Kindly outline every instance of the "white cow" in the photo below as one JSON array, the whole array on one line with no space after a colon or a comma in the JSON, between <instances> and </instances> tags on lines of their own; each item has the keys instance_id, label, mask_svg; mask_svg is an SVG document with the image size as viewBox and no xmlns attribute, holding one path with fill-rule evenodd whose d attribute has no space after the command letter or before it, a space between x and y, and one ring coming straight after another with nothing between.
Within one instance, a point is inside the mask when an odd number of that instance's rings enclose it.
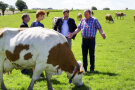
<instances>
[{"instance_id":1,"label":"white cow","mask_svg":"<svg viewBox=\"0 0 135 90\"><path fill-rule=\"evenodd\" d=\"M13 28L8 28L0 30L0 89L5 90L6 90L3 79L3 74L4 72L8 72L15 68L16 69L32 68L34 67L35 69L33 73L32 79L30 84L28 88L28 90L32 90L35 80L37 80L42 72L45 70L47 81L48 90L52 90L53 89L50 81L52 75L55 74L61 74L63 70L64 71L66 72L69 79L70 84L72 80L75 85L79 86L83 85L82 77L84 69L80 61L78 62L76 61L74 56L71 50L65 37L61 34L53 30L45 29L46 28L41 28L35 27L37 28L31 28L24 30L21 31L17 29Z\"/></svg>"}]
</instances>

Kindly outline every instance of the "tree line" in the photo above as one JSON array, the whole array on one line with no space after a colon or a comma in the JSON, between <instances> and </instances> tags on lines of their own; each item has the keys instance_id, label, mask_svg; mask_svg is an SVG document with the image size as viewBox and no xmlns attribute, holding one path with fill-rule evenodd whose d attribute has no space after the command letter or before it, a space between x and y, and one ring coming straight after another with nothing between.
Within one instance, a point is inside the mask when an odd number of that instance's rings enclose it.
<instances>
[{"instance_id":1,"label":"tree line","mask_svg":"<svg viewBox=\"0 0 135 90\"><path fill-rule=\"evenodd\" d=\"M0 2L0 9L2 10L2 14L3 16L6 9L6 8L10 8L8 9L13 12L14 15L15 7L11 5L8 5L8 4L1 1ZM17 0L15 4L15 5L19 11L20 10L22 13L23 9L28 9L27 5L26 4L23 0Z\"/></svg>"}]
</instances>

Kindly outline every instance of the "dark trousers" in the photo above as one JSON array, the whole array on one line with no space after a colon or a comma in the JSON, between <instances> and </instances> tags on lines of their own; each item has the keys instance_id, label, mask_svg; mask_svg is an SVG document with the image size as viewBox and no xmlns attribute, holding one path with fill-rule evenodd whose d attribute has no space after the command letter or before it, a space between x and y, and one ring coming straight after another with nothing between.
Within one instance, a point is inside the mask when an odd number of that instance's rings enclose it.
<instances>
[{"instance_id":1,"label":"dark trousers","mask_svg":"<svg viewBox=\"0 0 135 90\"><path fill-rule=\"evenodd\" d=\"M87 58L88 52L89 50L90 64L90 70L94 70L95 66L94 64L95 62L95 38L82 38L82 48L83 62L83 66L86 72L87 70L88 62Z\"/></svg>"}]
</instances>

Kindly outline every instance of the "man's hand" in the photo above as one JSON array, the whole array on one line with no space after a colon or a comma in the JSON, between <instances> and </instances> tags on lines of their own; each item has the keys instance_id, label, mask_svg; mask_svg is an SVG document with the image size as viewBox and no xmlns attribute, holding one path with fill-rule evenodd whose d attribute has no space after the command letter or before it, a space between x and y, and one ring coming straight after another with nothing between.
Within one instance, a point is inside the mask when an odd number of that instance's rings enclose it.
<instances>
[{"instance_id":1,"label":"man's hand","mask_svg":"<svg viewBox=\"0 0 135 90\"><path fill-rule=\"evenodd\" d=\"M102 33L102 34L103 39L107 38L106 37L105 33Z\"/></svg>"},{"instance_id":2,"label":"man's hand","mask_svg":"<svg viewBox=\"0 0 135 90\"><path fill-rule=\"evenodd\" d=\"M68 38L72 39L71 38L73 37L73 33L69 33Z\"/></svg>"}]
</instances>

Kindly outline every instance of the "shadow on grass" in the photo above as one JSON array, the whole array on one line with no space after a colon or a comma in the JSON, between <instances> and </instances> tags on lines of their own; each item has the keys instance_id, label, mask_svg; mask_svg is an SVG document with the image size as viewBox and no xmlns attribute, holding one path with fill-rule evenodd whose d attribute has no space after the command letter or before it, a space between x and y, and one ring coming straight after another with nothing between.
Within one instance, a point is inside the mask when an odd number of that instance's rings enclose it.
<instances>
[{"instance_id":1,"label":"shadow on grass","mask_svg":"<svg viewBox=\"0 0 135 90\"><path fill-rule=\"evenodd\" d=\"M94 71L93 73L89 72L85 72L87 73L84 75L89 75L87 76L94 74L99 74L111 76L115 76L119 75L115 73L105 72Z\"/></svg>"},{"instance_id":2,"label":"shadow on grass","mask_svg":"<svg viewBox=\"0 0 135 90\"><path fill-rule=\"evenodd\" d=\"M84 84L83 86L76 86L73 88L71 89L74 90L92 90L92 89Z\"/></svg>"}]
</instances>

